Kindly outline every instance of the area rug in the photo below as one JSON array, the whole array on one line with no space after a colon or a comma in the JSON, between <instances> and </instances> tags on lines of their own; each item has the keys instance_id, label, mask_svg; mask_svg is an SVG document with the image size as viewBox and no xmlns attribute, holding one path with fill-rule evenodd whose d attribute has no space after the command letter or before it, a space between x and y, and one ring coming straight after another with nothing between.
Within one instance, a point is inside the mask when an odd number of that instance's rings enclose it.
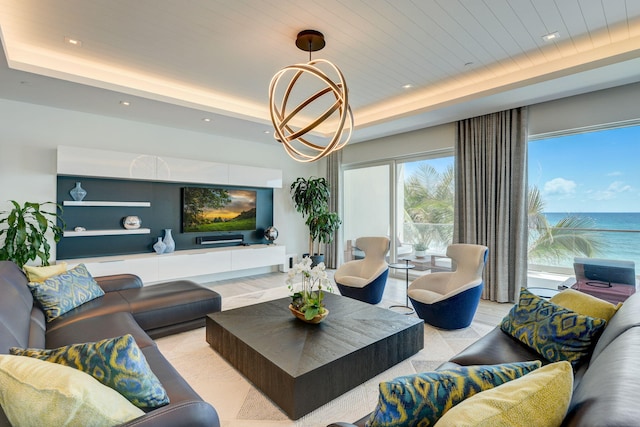
<instances>
[{"instance_id":1,"label":"area rug","mask_svg":"<svg viewBox=\"0 0 640 427\"><path fill-rule=\"evenodd\" d=\"M425 347L420 352L297 420L290 420L284 412L214 351L206 341L204 328L162 338L157 340L158 347L177 370L204 400L212 404L218 413L223 427L267 427L274 426L321 427L337 421L354 422L373 410L377 402L379 383L400 376L433 370L495 327L506 308L481 306L478 315L471 327L457 331L446 331L437 329L425 324L424 337ZM287 287L280 284L267 289L260 289L252 282L246 281L240 285L233 283L218 285L214 288L223 295L223 311L246 305L284 297L288 295Z\"/></svg>"},{"instance_id":2,"label":"area rug","mask_svg":"<svg viewBox=\"0 0 640 427\"><path fill-rule=\"evenodd\" d=\"M336 421L355 421L370 412L375 406L377 402L379 382L400 376L434 369L445 360L427 360L421 353L393 367L301 418L293 421L212 349L205 340L205 328L195 330L159 339L157 343L161 351L186 380L204 399L215 407L225 427L256 426L296 426L315 427L324 426Z\"/></svg>"}]
</instances>

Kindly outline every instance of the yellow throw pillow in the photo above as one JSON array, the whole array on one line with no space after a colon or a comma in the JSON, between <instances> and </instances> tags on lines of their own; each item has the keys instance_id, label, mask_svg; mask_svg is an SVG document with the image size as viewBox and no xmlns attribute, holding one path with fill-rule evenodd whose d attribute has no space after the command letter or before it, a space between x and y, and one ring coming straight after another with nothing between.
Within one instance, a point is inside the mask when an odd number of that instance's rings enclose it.
<instances>
[{"instance_id":1,"label":"yellow throw pillow","mask_svg":"<svg viewBox=\"0 0 640 427\"><path fill-rule=\"evenodd\" d=\"M549 301L560 306L587 316L601 318L608 322L622 305L622 303L615 305L609 302L588 294L572 289L567 289L552 297Z\"/></svg>"},{"instance_id":2,"label":"yellow throw pillow","mask_svg":"<svg viewBox=\"0 0 640 427\"><path fill-rule=\"evenodd\" d=\"M67 272L67 262L62 262L58 264L47 266L32 266L24 265L23 269L27 277L29 282L43 282L47 279L54 276Z\"/></svg>"},{"instance_id":3,"label":"yellow throw pillow","mask_svg":"<svg viewBox=\"0 0 640 427\"><path fill-rule=\"evenodd\" d=\"M562 361L544 366L521 377L494 388L482 392L468 398L445 413L435 425L435 427L517 427L542 426L549 427L560 426L566 414L571 399L573 387L573 373L571 363Z\"/></svg>"},{"instance_id":4,"label":"yellow throw pillow","mask_svg":"<svg viewBox=\"0 0 640 427\"><path fill-rule=\"evenodd\" d=\"M7 355L0 355L0 403L10 423L15 426L58 426L69 425L101 427L119 425L144 415L143 411L132 404L115 390L101 384L91 376L73 368L28 357Z\"/></svg>"}]
</instances>

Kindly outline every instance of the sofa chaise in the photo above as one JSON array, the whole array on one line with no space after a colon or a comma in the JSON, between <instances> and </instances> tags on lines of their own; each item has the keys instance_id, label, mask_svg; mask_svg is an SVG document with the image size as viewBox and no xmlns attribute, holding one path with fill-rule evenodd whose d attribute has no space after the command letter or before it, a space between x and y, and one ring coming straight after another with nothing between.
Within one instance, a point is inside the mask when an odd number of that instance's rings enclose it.
<instances>
[{"instance_id":1,"label":"sofa chaise","mask_svg":"<svg viewBox=\"0 0 640 427\"><path fill-rule=\"evenodd\" d=\"M640 425L640 406L637 402L640 391L640 383L637 379L640 373L640 294L636 293L626 300L606 324L596 343L592 344L585 360L573 369L573 391L569 398L568 408L561 426L573 427L575 426L612 427L636 426ZM488 365L539 360L545 365L550 364L535 351L505 332L500 325L489 333L439 367L437 371L463 366ZM370 414L353 423L343 422L332 423L328 427L364 427ZM533 419L523 420L526 425L542 425Z\"/></svg>"},{"instance_id":2,"label":"sofa chaise","mask_svg":"<svg viewBox=\"0 0 640 427\"><path fill-rule=\"evenodd\" d=\"M153 373L165 389L170 403L150 410L143 409L144 415L125 424L132 426L220 426L217 411L193 390L159 351L153 339L163 336L204 326L206 314L221 310L221 298L218 293L189 281L177 281L143 287L138 276L126 274L93 278L104 291L104 295L89 301L49 322L45 321L43 311L35 301L27 285L27 277L17 265L8 261L0 261L0 354L9 354L11 347L47 349L52 349L79 343L94 342L109 338L131 334ZM0 410L0 427L11 426L4 411Z\"/></svg>"}]
</instances>

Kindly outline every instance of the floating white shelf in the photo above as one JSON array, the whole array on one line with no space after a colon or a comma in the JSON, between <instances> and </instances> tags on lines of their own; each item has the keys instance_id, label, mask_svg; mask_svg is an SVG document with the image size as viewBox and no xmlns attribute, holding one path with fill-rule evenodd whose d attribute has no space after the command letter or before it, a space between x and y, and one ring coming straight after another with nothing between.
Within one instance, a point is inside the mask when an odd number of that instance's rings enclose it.
<instances>
[{"instance_id":1,"label":"floating white shelf","mask_svg":"<svg viewBox=\"0 0 640 427\"><path fill-rule=\"evenodd\" d=\"M150 234L150 228L140 228L138 229L104 229L94 230L78 231L70 230L64 231L63 236L66 237L83 237L96 236L119 235L142 234Z\"/></svg>"},{"instance_id":2,"label":"floating white shelf","mask_svg":"<svg viewBox=\"0 0 640 427\"><path fill-rule=\"evenodd\" d=\"M112 201L63 201L63 206L91 207L150 207L152 203L148 202L134 202Z\"/></svg>"}]
</instances>

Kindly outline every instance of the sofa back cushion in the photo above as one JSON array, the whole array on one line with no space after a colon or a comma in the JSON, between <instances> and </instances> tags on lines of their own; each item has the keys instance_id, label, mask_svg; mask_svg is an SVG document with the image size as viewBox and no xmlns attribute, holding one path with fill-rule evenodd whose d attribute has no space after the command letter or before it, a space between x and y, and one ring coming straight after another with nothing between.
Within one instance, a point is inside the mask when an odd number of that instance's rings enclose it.
<instances>
[{"instance_id":1,"label":"sofa back cushion","mask_svg":"<svg viewBox=\"0 0 640 427\"><path fill-rule=\"evenodd\" d=\"M591 356L592 361L596 359L604 350L608 346L619 336L629 329L640 325L640 300L640 293L635 293L625 301L608 323L597 343Z\"/></svg>"},{"instance_id":2,"label":"sofa back cushion","mask_svg":"<svg viewBox=\"0 0 640 427\"><path fill-rule=\"evenodd\" d=\"M640 354L640 327L632 327L621 334L602 350L598 357L592 358L588 367L577 386L574 390L568 413L563 426L569 427L586 425L603 427L614 426L637 426L640 419L640 406L637 401L640 394L640 382L636 380L640 375L640 364L638 364L638 354Z\"/></svg>"},{"instance_id":3,"label":"sofa back cushion","mask_svg":"<svg viewBox=\"0 0 640 427\"><path fill-rule=\"evenodd\" d=\"M8 261L0 261L0 354L9 354L9 348L16 346L27 347L33 343L44 342L44 324L39 325L37 321L43 319L41 310L34 306L33 298L27 286L27 279L22 270L15 263ZM35 337L30 338L32 332ZM39 341L36 336L41 336Z\"/></svg>"}]
</instances>

